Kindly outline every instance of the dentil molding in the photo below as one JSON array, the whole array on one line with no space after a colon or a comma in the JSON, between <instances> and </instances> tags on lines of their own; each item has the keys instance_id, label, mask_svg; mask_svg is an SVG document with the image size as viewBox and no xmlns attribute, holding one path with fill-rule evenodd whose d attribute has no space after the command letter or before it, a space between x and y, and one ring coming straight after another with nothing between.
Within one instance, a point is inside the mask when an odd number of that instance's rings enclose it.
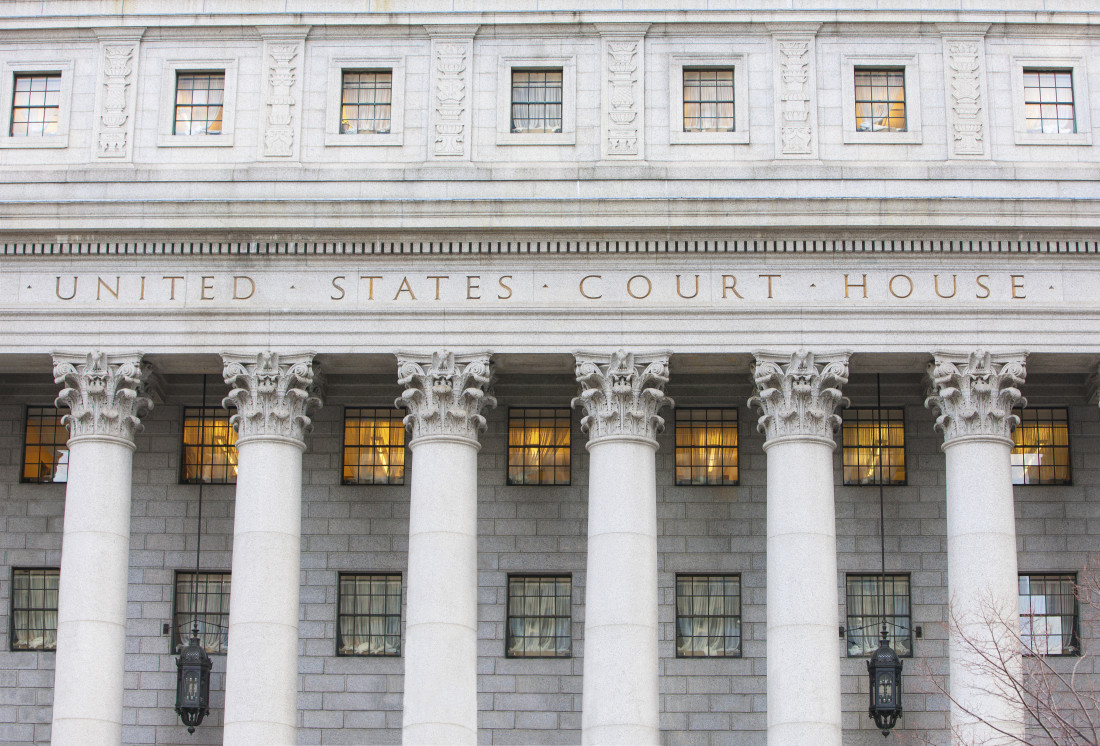
<instances>
[{"instance_id":1,"label":"dentil molding","mask_svg":"<svg viewBox=\"0 0 1100 746\"><path fill-rule=\"evenodd\" d=\"M142 354L108 355L98 350L86 354L54 353L53 358L55 383L64 386L55 402L56 407L67 407L70 412L61 419L68 428L72 439L83 437L114 437L133 444L135 434L144 428L140 421L153 407L153 402L149 395L152 372L150 366L142 361Z\"/></svg>"},{"instance_id":2,"label":"dentil molding","mask_svg":"<svg viewBox=\"0 0 1100 746\"><path fill-rule=\"evenodd\" d=\"M314 353L283 355L269 350L253 356L247 355L223 354L223 379L232 388L222 403L223 407L233 406L237 411L229 420L238 432L238 445L250 438L284 438L297 441L304 446L304 436L313 428L309 412L323 405L320 396L321 383L319 374L313 364Z\"/></svg>"},{"instance_id":3,"label":"dentil molding","mask_svg":"<svg viewBox=\"0 0 1100 746\"><path fill-rule=\"evenodd\" d=\"M656 413L664 406L673 406L673 400L665 395L664 388L669 378L669 353L647 354L636 354L620 350L608 356L586 353L575 353L576 363L575 374L582 391L572 400L571 407L584 406L585 415L581 421L581 429L589 434L589 444L601 439L619 437L646 439L656 444L656 435L663 430L665 420Z\"/></svg>"},{"instance_id":4,"label":"dentil molding","mask_svg":"<svg viewBox=\"0 0 1100 746\"><path fill-rule=\"evenodd\" d=\"M925 383L927 396L925 404L936 416L935 429L943 434L945 447L956 440L969 437L1000 438L1011 442L1011 432L1019 422L1019 417L1013 414L1013 408L1027 404L1018 387L1024 382L1026 353L998 355L979 349L966 355L937 353L929 365Z\"/></svg>"},{"instance_id":5,"label":"dentil molding","mask_svg":"<svg viewBox=\"0 0 1100 746\"><path fill-rule=\"evenodd\" d=\"M756 393L748 402L748 406L758 408L762 413L757 426L759 431L765 434L767 442L782 438L817 438L832 441L835 432L840 426L842 418L834 412L838 405L847 406L847 400L842 394L842 388L848 379L848 352L820 355L803 350L788 356L766 353L756 353L751 371Z\"/></svg>"},{"instance_id":6,"label":"dentil molding","mask_svg":"<svg viewBox=\"0 0 1100 746\"><path fill-rule=\"evenodd\" d=\"M427 357L398 353L398 383L406 388L394 404L410 412L404 419L405 426L411 429L412 440L434 436L455 437L477 441L478 433L486 428L486 421L480 410L495 407L497 401L488 391L492 381L492 370L489 353L457 355L449 351L438 351Z\"/></svg>"}]
</instances>

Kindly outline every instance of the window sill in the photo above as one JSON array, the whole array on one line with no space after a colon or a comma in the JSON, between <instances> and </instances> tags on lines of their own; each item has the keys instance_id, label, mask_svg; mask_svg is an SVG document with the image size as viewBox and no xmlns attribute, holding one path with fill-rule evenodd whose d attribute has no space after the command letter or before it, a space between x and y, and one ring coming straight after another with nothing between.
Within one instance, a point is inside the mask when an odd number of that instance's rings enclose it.
<instances>
[{"instance_id":1,"label":"window sill","mask_svg":"<svg viewBox=\"0 0 1100 746\"><path fill-rule=\"evenodd\" d=\"M1080 132L1073 134L1050 134L1015 132L1015 144L1020 145L1088 146L1092 144L1091 132Z\"/></svg>"},{"instance_id":2,"label":"window sill","mask_svg":"<svg viewBox=\"0 0 1100 746\"><path fill-rule=\"evenodd\" d=\"M888 132L884 131L874 132L862 132L850 130L845 130L842 141L846 144L922 144L922 138L919 130L900 132Z\"/></svg>"},{"instance_id":3,"label":"window sill","mask_svg":"<svg viewBox=\"0 0 1100 746\"><path fill-rule=\"evenodd\" d=\"M31 136L23 137L9 136L0 138L0 148L21 149L67 148L69 144L67 134L62 135L42 136Z\"/></svg>"},{"instance_id":4,"label":"window sill","mask_svg":"<svg viewBox=\"0 0 1100 746\"><path fill-rule=\"evenodd\" d=\"M157 143L157 147L230 147L234 144L232 134L223 133L218 135L159 135Z\"/></svg>"},{"instance_id":5,"label":"window sill","mask_svg":"<svg viewBox=\"0 0 1100 746\"><path fill-rule=\"evenodd\" d=\"M363 146L403 146L403 137L401 132L391 132L383 134L349 134L325 133L324 146L328 147Z\"/></svg>"},{"instance_id":6,"label":"window sill","mask_svg":"<svg viewBox=\"0 0 1100 746\"><path fill-rule=\"evenodd\" d=\"M540 145L575 145L575 132L549 133L525 133L497 132L496 145L542 146Z\"/></svg>"}]
</instances>

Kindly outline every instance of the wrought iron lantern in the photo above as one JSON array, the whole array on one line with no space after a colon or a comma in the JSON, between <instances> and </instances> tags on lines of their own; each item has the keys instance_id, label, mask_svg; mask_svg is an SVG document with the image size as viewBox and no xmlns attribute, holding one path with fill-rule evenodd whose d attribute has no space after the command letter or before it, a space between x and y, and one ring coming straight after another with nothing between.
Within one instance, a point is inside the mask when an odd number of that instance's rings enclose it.
<instances>
[{"instance_id":1,"label":"wrought iron lantern","mask_svg":"<svg viewBox=\"0 0 1100 746\"><path fill-rule=\"evenodd\" d=\"M902 712L902 672L903 664L897 653L889 646L887 629L884 624L879 646L871 656L867 663L870 682L869 714L885 737L895 725Z\"/></svg>"},{"instance_id":2,"label":"wrought iron lantern","mask_svg":"<svg viewBox=\"0 0 1100 746\"><path fill-rule=\"evenodd\" d=\"M196 726L200 725L203 719L209 713L209 687L212 662L199 638L198 627L194 627L189 643L181 650L177 662L177 686L175 710L188 730L188 734L193 734Z\"/></svg>"}]
</instances>

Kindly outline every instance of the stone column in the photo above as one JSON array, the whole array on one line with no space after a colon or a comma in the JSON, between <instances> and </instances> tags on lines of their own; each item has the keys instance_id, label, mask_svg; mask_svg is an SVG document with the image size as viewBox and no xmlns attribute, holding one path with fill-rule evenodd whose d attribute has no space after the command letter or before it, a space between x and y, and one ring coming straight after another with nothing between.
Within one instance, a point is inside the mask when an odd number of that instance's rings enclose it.
<instances>
[{"instance_id":1,"label":"stone column","mask_svg":"<svg viewBox=\"0 0 1100 746\"><path fill-rule=\"evenodd\" d=\"M141 430L140 420L153 406L146 394L150 371L138 354L116 356L95 352L86 355L54 354L54 382L63 386L55 405L70 409L63 419L70 433L58 609L52 728L52 743L56 746L121 743L125 660L127 579L130 527L132 460L135 433Z\"/></svg>"},{"instance_id":2,"label":"stone column","mask_svg":"<svg viewBox=\"0 0 1100 746\"><path fill-rule=\"evenodd\" d=\"M1005 675L1020 676L1022 664L1019 631L1017 552L1011 471L1012 429L1019 421L1012 408L1027 405L1018 387L1025 379L1024 354L994 356L981 349L968 355L937 354L929 368L927 406L937 415L936 428L944 434L943 450L946 457L946 506L947 512L951 726L955 743L1009 744L1023 742L1025 715L1022 703L1010 694ZM990 655L1004 664L989 666Z\"/></svg>"},{"instance_id":3,"label":"stone column","mask_svg":"<svg viewBox=\"0 0 1100 746\"><path fill-rule=\"evenodd\" d=\"M656 412L671 401L662 392L668 378L668 354L638 355L621 351L609 355L576 354L576 377L582 391L572 404L584 406L581 428L589 434L589 514L585 612L584 665L582 708L582 744L635 745L658 744L657 557L655 453L658 446L655 435L663 429L664 421Z\"/></svg>"},{"instance_id":4,"label":"stone column","mask_svg":"<svg viewBox=\"0 0 1100 746\"><path fill-rule=\"evenodd\" d=\"M486 427L481 408L495 406L495 399L486 392L492 380L489 353L467 355L439 352L429 356L398 355L398 382L406 388L395 404L410 410L404 421L413 434L409 444L414 459L411 480L403 722L403 743L407 746L418 744L477 744L477 473L478 433Z\"/></svg>"},{"instance_id":5,"label":"stone column","mask_svg":"<svg viewBox=\"0 0 1100 746\"><path fill-rule=\"evenodd\" d=\"M766 435L767 473L767 725L769 746L809 745L842 746L840 668L840 652L837 642L838 604L833 462L834 434L841 421L833 410L845 401L840 390L848 378L847 354L821 355L801 351L789 356L758 353L752 370L756 393L748 402L762 411L757 428Z\"/></svg>"},{"instance_id":6,"label":"stone column","mask_svg":"<svg viewBox=\"0 0 1100 746\"><path fill-rule=\"evenodd\" d=\"M231 389L222 406L236 408L231 420L238 433L238 473L236 490L223 740L226 746L249 746L256 744L283 746L296 744L302 463L305 434L312 428L308 412L321 404L311 353L282 356L272 351L253 356L224 354L223 378Z\"/></svg>"}]
</instances>

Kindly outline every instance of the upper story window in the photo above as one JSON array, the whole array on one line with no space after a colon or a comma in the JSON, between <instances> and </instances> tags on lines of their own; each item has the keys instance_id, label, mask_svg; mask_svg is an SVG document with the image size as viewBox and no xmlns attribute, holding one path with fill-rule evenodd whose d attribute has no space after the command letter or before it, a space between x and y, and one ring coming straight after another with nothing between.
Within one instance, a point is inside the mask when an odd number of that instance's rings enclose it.
<instances>
[{"instance_id":1,"label":"upper story window","mask_svg":"<svg viewBox=\"0 0 1100 746\"><path fill-rule=\"evenodd\" d=\"M400 651L402 588L400 573L340 573L338 583L337 655L398 656Z\"/></svg>"},{"instance_id":2,"label":"upper story window","mask_svg":"<svg viewBox=\"0 0 1100 746\"><path fill-rule=\"evenodd\" d=\"M1076 594L1076 575L1070 573L1062 574L1020 574L1019 581L1019 599L1021 634L1025 654L1038 655L1080 655L1078 604Z\"/></svg>"},{"instance_id":3,"label":"upper story window","mask_svg":"<svg viewBox=\"0 0 1100 746\"><path fill-rule=\"evenodd\" d=\"M22 481L40 483L67 482L68 449L67 444L69 434L67 428L60 423L64 412L55 407L43 407L27 406Z\"/></svg>"},{"instance_id":4,"label":"upper story window","mask_svg":"<svg viewBox=\"0 0 1100 746\"><path fill-rule=\"evenodd\" d=\"M736 130L735 109L734 69L697 69L683 68L683 132L732 132Z\"/></svg>"},{"instance_id":5,"label":"upper story window","mask_svg":"<svg viewBox=\"0 0 1100 746\"><path fill-rule=\"evenodd\" d=\"M173 135L220 135L222 131L222 119L224 99L225 79L225 72L182 72L177 72L174 117Z\"/></svg>"},{"instance_id":6,"label":"upper story window","mask_svg":"<svg viewBox=\"0 0 1100 746\"><path fill-rule=\"evenodd\" d=\"M845 410L842 428L843 456L843 484L848 485L900 485L906 483L904 412L902 408L865 408Z\"/></svg>"},{"instance_id":7,"label":"upper story window","mask_svg":"<svg viewBox=\"0 0 1100 746\"><path fill-rule=\"evenodd\" d=\"M14 137L41 136L56 135L60 133L59 123L62 77L60 73L28 73L14 75L11 121L9 134Z\"/></svg>"},{"instance_id":8,"label":"upper story window","mask_svg":"<svg viewBox=\"0 0 1100 746\"><path fill-rule=\"evenodd\" d=\"M721 409L679 408L675 410L675 451L676 475L675 480L677 485L735 485L739 483L738 450L738 411L734 408Z\"/></svg>"},{"instance_id":9,"label":"upper story window","mask_svg":"<svg viewBox=\"0 0 1100 746\"><path fill-rule=\"evenodd\" d=\"M1072 134L1077 132L1076 123L1072 69L1055 69L1023 68L1023 74L1025 121L1025 128L1027 133L1061 134Z\"/></svg>"},{"instance_id":10,"label":"upper story window","mask_svg":"<svg viewBox=\"0 0 1100 746\"><path fill-rule=\"evenodd\" d=\"M59 569L55 568L32 568L24 569L14 568L12 572L10 629L10 648L14 651L43 650L56 650Z\"/></svg>"},{"instance_id":11,"label":"upper story window","mask_svg":"<svg viewBox=\"0 0 1100 746\"><path fill-rule=\"evenodd\" d=\"M567 408L511 408L509 412L508 439L508 465L507 484L512 485L570 485L571 431L571 410Z\"/></svg>"},{"instance_id":12,"label":"upper story window","mask_svg":"<svg viewBox=\"0 0 1100 746\"><path fill-rule=\"evenodd\" d=\"M1015 411L1021 421L1013 433L1014 445L1011 456L1012 483L1016 485L1066 485L1071 483L1068 410L1064 408L1029 408Z\"/></svg>"},{"instance_id":13,"label":"upper story window","mask_svg":"<svg viewBox=\"0 0 1100 746\"><path fill-rule=\"evenodd\" d=\"M237 432L231 425L229 415L224 409L213 407L184 407L183 445L181 483L235 484L237 479L238 457L236 446Z\"/></svg>"},{"instance_id":14,"label":"upper story window","mask_svg":"<svg viewBox=\"0 0 1100 746\"><path fill-rule=\"evenodd\" d=\"M676 575L676 657L735 657L741 655L741 595L740 576L735 574L723 575Z\"/></svg>"},{"instance_id":15,"label":"upper story window","mask_svg":"<svg viewBox=\"0 0 1100 746\"><path fill-rule=\"evenodd\" d=\"M406 432L401 411L396 409L350 407L345 409L343 464L343 484L394 485L404 484L405 474L405 442Z\"/></svg>"},{"instance_id":16,"label":"upper story window","mask_svg":"<svg viewBox=\"0 0 1100 746\"><path fill-rule=\"evenodd\" d=\"M884 618L890 643L899 656L912 656L913 643L909 576L905 574L848 574L846 580L847 626L846 628L848 657L869 656L878 648Z\"/></svg>"},{"instance_id":17,"label":"upper story window","mask_svg":"<svg viewBox=\"0 0 1100 746\"><path fill-rule=\"evenodd\" d=\"M227 653L231 581L230 572L177 572L175 582L173 653L189 643L193 628L198 628L198 636L208 653Z\"/></svg>"},{"instance_id":18,"label":"upper story window","mask_svg":"<svg viewBox=\"0 0 1100 746\"><path fill-rule=\"evenodd\" d=\"M563 69L513 69L511 84L511 133L561 133L563 129Z\"/></svg>"},{"instance_id":19,"label":"upper story window","mask_svg":"<svg viewBox=\"0 0 1100 746\"><path fill-rule=\"evenodd\" d=\"M343 70L342 75L340 127L339 134L388 134L391 130L392 82L392 70Z\"/></svg>"},{"instance_id":20,"label":"upper story window","mask_svg":"<svg viewBox=\"0 0 1100 746\"><path fill-rule=\"evenodd\" d=\"M542 576L538 575L512 575L508 579L506 656L511 657L571 657L571 575Z\"/></svg>"},{"instance_id":21,"label":"upper story window","mask_svg":"<svg viewBox=\"0 0 1100 746\"><path fill-rule=\"evenodd\" d=\"M854 71L855 101L855 124L857 132L903 132L907 131L905 73L904 68L890 69L870 69L857 67Z\"/></svg>"}]
</instances>

